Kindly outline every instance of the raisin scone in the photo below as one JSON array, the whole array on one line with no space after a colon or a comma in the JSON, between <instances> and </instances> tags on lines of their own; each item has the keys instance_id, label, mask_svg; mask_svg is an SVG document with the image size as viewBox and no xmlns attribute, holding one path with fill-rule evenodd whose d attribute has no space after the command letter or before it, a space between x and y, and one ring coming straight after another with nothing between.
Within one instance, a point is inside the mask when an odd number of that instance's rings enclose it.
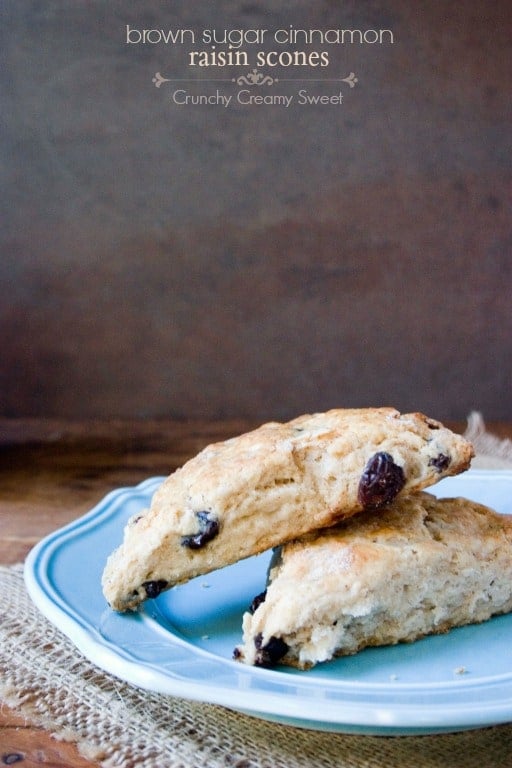
<instances>
[{"instance_id":1,"label":"raisin scone","mask_svg":"<svg viewBox=\"0 0 512 768\"><path fill-rule=\"evenodd\" d=\"M123 543L108 559L103 576L103 591L108 602L116 610L134 609L147 597L154 597L167 588L293 539L307 532L331 525L364 509L378 509L392 500L397 494L421 489L448 475L459 473L468 467L473 454L471 445L462 437L422 414L401 414L393 408L370 408L366 409L336 409L323 413L302 416L286 423L268 423L250 432L209 446L171 475L155 493L148 510L132 517L125 529Z\"/></svg>"},{"instance_id":2,"label":"raisin scone","mask_svg":"<svg viewBox=\"0 0 512 768\"><path fill-rule=\"evenodd\" d=\"M430 634L445 632L454 627L484 621L493 615L512 611L512 516L501 515L486 507L463 498L437 499L430 493L422 492L397 499L378 515L365 513L326 530L307 535L276 550L270 565L267 590L255 599L243 619L243 644L235 650L235 658L256 666L288 665L304 669L337 656L353 654L366 647L409 642Z\"/></svg>"}]
</instances>

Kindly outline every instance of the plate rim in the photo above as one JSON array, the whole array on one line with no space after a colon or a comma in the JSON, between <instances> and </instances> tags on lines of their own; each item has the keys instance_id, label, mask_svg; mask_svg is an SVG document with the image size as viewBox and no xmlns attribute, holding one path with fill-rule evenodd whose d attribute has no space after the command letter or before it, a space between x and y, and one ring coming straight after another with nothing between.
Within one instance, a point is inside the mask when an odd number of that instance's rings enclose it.
<instances>
[{"instance_id":1,"label":"plate rim","mask_svg":"<svg viewBox=\"0 0 512 768\"><path fill-rule=\"evenodd\" d=\"M83 531L101 527L102 523L122 514L122 501L137 495L152 494L165 478L154 475L133 486L124 486L110 491L86 513L47 535L31 549L24 563L24 577L27 590L32 600L45 616L63 632L86 658L109 674L138 687L151 691L228 707L254 716L302 727L379 735L433 733L489 726L512 721L512 675L491 676L488 680L489 687L497 690L500 694L492 706L487 705L483 712L480 701L445 701L439 706L394 702L392 710L377 701L328 701L330 706L307 708L306 718L301 696L282 690L289 688L310 693L319 690L319 681L274 670L256 669L228 659L220 659L214 654L179 638L187 651L237 678L239 687L212 685L205 687L204 682L178 677L152 663L135 659L133 654L107 639L58 594L49 575L51 559L65 543ZM351 681L344 684L359 695L388 687L396 695L414 694L420 689L425 694L439 694L441 690L466 691L481 686L482 680L461 679L439 683L425 684L396 682L380 683ZM458 475L459 479L468 474L479 478L508 477L512 483L512 470L475 468ZM324 693L343 690L337 682L321 680ZM140 614L143 621L150 622L151 616L143 610ZM265 690L277 686L278 694ZM500 692L502 688L506 689L507 697ZM239 700L233 701L236 692Z\"/></svg>"}]
</instances>

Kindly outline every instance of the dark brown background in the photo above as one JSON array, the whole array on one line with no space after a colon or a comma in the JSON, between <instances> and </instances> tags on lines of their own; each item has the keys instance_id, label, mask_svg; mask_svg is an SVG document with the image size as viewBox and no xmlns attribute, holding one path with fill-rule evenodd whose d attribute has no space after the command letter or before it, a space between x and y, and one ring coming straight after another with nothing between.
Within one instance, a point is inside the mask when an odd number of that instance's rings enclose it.
<instances>
[{"instance_id":1,"label":"dark brown background","mask_svg":"<svg viewBox=\"0 0 512 768\"><path fill-rule=\"evenodd\" d=\"M511 419L511 158L512 4L507 0L451 3L394 1L189 2L52 0L3 0L0 7L2 127L0 281L0 416L284 418L306 410L377 404L424 410L440 418L463 418L474 407L491 419ZM182 48L162 45L126 46L125 24L141 28L218 27L392 28L394 46L331 46L329 77L343 77L354 71L360 81L353 90L343 85L343 106L179 107L171 102L172 83L155 89L152 76L190 77ZM190 93L237 93L233 83L200 83L205 76L231 77L240 71L197 72ZM339 83L300 83L312 93L340 92ZM267 93L290 93L300 87L283 83ZM311 72L283 70L279 77L311 77Z\"/></svg>"}]
</instances>

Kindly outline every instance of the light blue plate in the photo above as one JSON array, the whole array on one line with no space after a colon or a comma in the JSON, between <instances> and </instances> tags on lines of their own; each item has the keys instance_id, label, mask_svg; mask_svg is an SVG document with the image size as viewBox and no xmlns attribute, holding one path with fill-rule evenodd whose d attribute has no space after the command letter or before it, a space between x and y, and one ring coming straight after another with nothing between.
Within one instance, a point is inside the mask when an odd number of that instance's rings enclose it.
<instances>
[{"instance_id":1,"label":"light blue plate","mask_svg":"<svg viewBox=\"0 0 512 768\"><path fill-rule=\"evenodd\" d=\"M319 730L378 735L404 735L463 730L512 721L512 615L497 617L481 625L465 627L411 644L365 650L357 655L322 664L307 672L281 668L273 670L249 667L232 660L233 649L241 640L241 616L253 597L264 589L269 554L260 555L179 586L146 603L140 613L119 615L107 608L99 581L108 554L120 543L127 518L147 505L163 478L152 478L137 486L111 492L88 514L45 538L29 553L25 568L26 587L37 606L96 665L127 682L152 691L223 705L261 718ZM441 496L460 495L485 503L503 513L512 513L512 471L471 470L457 477L443 480L431 490Z\"/></svg>"}]
</instances>

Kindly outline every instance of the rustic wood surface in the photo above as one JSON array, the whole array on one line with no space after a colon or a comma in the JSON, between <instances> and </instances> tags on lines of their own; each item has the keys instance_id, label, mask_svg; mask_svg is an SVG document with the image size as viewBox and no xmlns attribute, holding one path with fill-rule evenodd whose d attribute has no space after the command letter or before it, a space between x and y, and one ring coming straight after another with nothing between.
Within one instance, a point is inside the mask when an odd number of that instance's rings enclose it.
<instances>
[{"instance_id":1,"label":"rustic wood surface","mask_svg":"<svg viewBox=\"0 0 512 768\"><path fill-rule=\"evenodd\" d=\"M207 444L239 433L256 425L247 421L237 420L222 422L177 422L155 421L131 422L122 421L75 423L57 421L7 420L0 423L0 565L21 562L32 546L44 536L86 512L108 492L119 487L133 485L151 476L167 475ZM47 766L54 768L82 768L97 765L81 757L75 745L58 741L42 729L34 726L0 703L0 765ZM512 424L493 423L486 426L498 436L512 438ZM449 423L456 431L462 431L465 424Z\"/></svg>"}]
</instances>

